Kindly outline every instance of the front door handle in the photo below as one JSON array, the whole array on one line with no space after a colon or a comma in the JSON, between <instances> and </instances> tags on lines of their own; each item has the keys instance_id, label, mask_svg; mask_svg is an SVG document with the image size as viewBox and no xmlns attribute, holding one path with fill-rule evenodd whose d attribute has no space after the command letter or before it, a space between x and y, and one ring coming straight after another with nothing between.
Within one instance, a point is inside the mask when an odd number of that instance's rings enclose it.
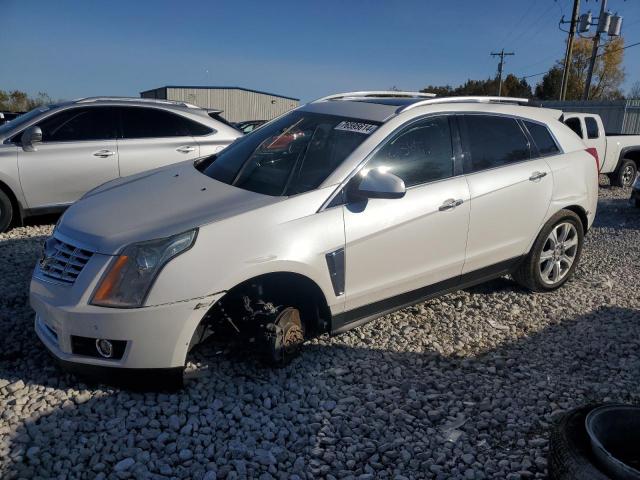
<instances>
[{"instance_id":1,"label":"front door handle","mask_svg":"<svg viewBox=\"0 0 640 480\"><path fill-rule=\"evenodd\" d=\"M93 155L97 157L104 158L106 158L115 155L115 152L110 150L103 149L96 152Z\"/></svg>"},{"instance_id":2,"label":"front door handle","mask_svg":"<svg viewBox=\"0 0 640 480\"><path fill-rule=\"evenodd\" d=\"M179 147L175 150L181 153L190 153L196 150L196 148L192 146L187 145Z\"/></svg>"},{"instance_id":3,"label":"front door handle","mask_svg":"<svg viewBox=\"0 0 640 480\"><path fill-rule=\"evenodd\" d=\"M534 171L529 178L530 181L536 181L541 179L547 175L547 172L544 172Z\"/></svg>"},{"instance_id":4,"label":"front door handle","mask_svg":"<svg viewBox=\"0 0 640 480\"><path fill-rule=\"evenodd\" d=\"M439 211L444 211L453 209L459 206L463 203L463 199L455 199L451 198L453 199L448 199L439 207Z\"/></svg>"}]
</instances>

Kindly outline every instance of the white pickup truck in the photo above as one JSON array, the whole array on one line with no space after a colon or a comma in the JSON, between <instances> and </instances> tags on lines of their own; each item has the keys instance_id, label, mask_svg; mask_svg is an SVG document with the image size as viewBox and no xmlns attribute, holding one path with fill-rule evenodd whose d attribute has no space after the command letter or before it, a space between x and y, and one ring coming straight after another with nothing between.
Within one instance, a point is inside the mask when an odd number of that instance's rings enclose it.
<instances>
[{"instance_id":1,"label":"white pickup truck","mask_svg":"<svg viewBox=\"0 0 640 480\"><path fill-rule=\"evenodd\" d=\"M599 160L600 173L608 175L612 185L623 187L630 187L633 183L640 168L640 135L626 134L606 135L600 115L594 114L565 112L563 116L564 123L582 138L587 147L595 149Z\"/></svg>"}]
</instances>

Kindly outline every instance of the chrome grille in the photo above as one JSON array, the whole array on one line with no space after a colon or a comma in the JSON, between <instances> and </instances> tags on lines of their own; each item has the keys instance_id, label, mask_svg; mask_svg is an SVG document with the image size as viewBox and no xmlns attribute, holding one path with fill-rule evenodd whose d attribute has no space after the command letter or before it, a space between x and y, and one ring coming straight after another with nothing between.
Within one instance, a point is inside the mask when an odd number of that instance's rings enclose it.
<instances>
[{"instance_id":1,"label":"chrome grille","mask_svg":"<svg viewBox=\"0 0 640 480\"><path fill-rule=\"evenodd\" d=\"M46 277L68 284L73 284L92 255L92 252L82 249L61 241L51 236L44 244L43 254L39 263L40 272Z\"/></svg>"}]
</instances>

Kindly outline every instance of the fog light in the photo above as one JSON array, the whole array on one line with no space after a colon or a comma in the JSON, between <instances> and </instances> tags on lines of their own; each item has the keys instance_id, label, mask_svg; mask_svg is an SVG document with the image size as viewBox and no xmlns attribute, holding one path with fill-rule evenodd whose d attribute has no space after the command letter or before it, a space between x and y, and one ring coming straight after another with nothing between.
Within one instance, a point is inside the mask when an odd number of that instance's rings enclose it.
<instances>
[{"instance_id":1,"label":"fog light","mask_svg":"<svg viewBox=\"0 0 640 480\"><path fill-rule=\"evenodd\" d=\"M98 352L102 357L107 358L111 358L113 355L113 347L112 343L108 340L104 339L96 339L96 348Z\"/></svg>"}]
</instances>

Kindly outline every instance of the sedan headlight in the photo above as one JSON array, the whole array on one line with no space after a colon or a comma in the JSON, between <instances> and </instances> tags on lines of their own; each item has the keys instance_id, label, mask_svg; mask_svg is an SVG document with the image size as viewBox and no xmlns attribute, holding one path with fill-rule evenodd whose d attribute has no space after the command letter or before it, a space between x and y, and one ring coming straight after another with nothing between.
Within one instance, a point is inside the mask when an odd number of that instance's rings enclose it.
<instances>
[{"instance_id":1,"label":"sedan headlight","mask_svg":"<svg viewBox=\"0 0 640 480\"><path fill-rule=\"evenodd\" d=\"M91 304L99 306L119 308L134 308L142 306L152 285L162 268L172 259L189 249L194 243L197 233L197 229L166 238L132 244L126 247L119 256L114 259L106 273L100 282L91 300Z\"/></svg>"}]
</instances>

